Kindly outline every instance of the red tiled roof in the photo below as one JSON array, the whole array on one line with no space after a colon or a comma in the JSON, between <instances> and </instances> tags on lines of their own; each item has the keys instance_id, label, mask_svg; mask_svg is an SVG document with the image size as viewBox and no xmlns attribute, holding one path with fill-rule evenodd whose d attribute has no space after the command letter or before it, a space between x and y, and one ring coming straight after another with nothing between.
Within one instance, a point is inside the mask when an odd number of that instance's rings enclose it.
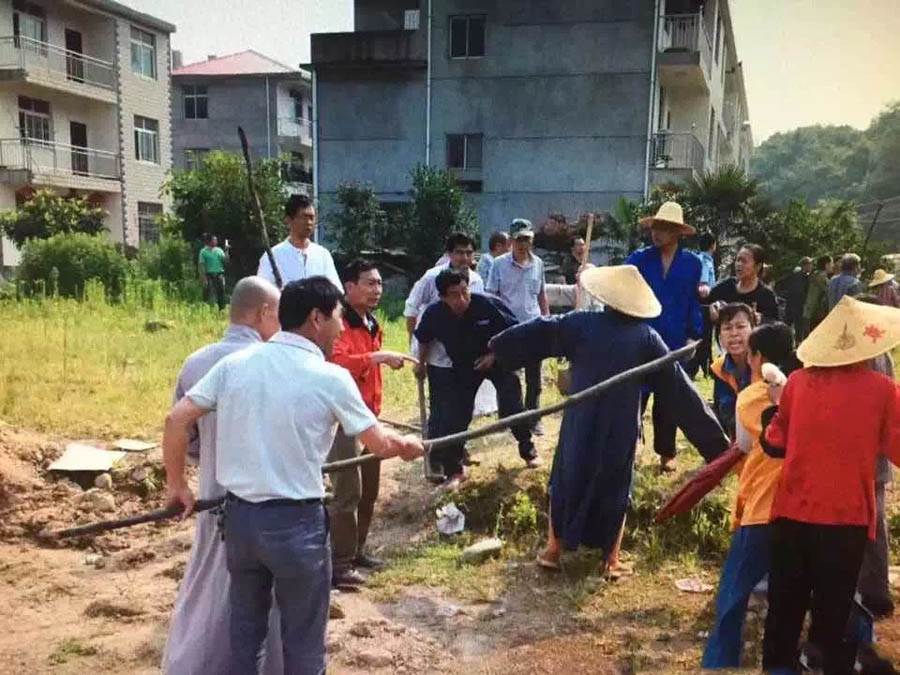
<instances>
[{"instance_id":1,"label":"red tiled roof","mask_svg":"<svg viewBox=\"0 0 900 675\"><path fill-rule=\"evenodd\" d=\"M185 65L172 71L172 76L189 75L212 76L262 74L296 73L298 70L271 59L253 50L247 50L235 54L220 56L201 62Z\"/></svg>"}]
</instances>

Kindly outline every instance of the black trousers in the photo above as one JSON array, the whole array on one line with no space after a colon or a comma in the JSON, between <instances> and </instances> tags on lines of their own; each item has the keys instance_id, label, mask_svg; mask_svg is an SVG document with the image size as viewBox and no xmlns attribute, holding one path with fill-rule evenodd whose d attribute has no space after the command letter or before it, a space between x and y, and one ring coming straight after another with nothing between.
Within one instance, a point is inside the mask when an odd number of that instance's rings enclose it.
<instances>
[{"instance_id":1,"label":"black trousers","mask_svg":"<svg viewBox=\"0 0 900 675\"><path fill-rule=\"evenodd\" d=\"M499 369L495 367L486 373L472 370L448 369L453 379L433 401L441 410L440 414L443 426L442 433L447 434L466 431L471 423L474 409L474 402L477 391L484 379L490 379L497 392L499 418L503 418L523 411L521 385L515 373ZM429 454L433 469L440 471L448 477L461 473L465 446L460 444L434 450ZM519 454L525 460L532 458L536 452L531 436L531 428L529 424L513 426L511 430L518 443Z\"/></svg>"},{"instance_id":2,"label":"black trousers","mask_svg":"<svg viewBox=\"0 0 900 675\"><path fill-rule=\"evenodd\" d=\"M654 398L652 413L652 419L654 434L654 450L661 458L674 458L676 454L676 442L677 424L671 411L671 406L663 395L646 391L642 396L641 418L643 419L651 394Z\"/></svg>"},{"instance_id":3,"label":"black trousers","mask_svg":"<svg viewBox=\"0 0 900 675\"><path fill-rule=\"evenodd\" d=\"M772 522L772 550L768 596L769 607L766 619L763 647L763 669L767 671L776 668L797 668L798 643L807 609L811 610L811 623L809 639L823 654L825 675L850 675L856 645L845 640L844 635L850 613L867 539L867 529L862 526L818 525L781 518Z\"/></svg>"},{"instance_id":4,"label":"black trousers","mask_svg":"<svg viewBox=\"0 0 900 675\"><path fill-rule=\"evenodd\" d=\"M206 288L206 301L212 303L214 297L220 311L225 307L225 279L224 274L208 274L206 278L207 279Z\"/></svg>"},{"instance_id":5,"label":"black trousers","mask_svg":"<svg viewBox=\"0 0 900 675\"><path fill-rule=\"evenodd\" d=\"M524 408L531 410L539 408L539 401L542 388L541 370L543 361L539 360L525 366L524 370L525 374L525 395Z\"/></svg>"},{"instance_id":6,"label":"black trousers","mask_svg":"<svg viewBox=\"0 0 900 675\"><path fill-rule=\"evenodd\" d=\"M693 355L685 365L685 370L690 378L694 379L700 370L707 376L709 375L712 353L713 325L710 318L709 309L709 305L701 305L701 309L703 317L703 335L699 344Z\"/></svg>"}]
</instances>

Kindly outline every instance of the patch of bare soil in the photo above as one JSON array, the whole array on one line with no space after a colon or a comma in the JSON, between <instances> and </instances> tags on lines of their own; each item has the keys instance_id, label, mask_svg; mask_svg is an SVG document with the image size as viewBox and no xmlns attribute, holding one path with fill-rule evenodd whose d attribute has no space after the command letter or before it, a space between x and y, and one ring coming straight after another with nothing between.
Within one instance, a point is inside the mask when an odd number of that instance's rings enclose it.
<instances>
[{"instance_id":1,"label":"patch of bare soil","mask_svg":"<svg viewBox=\"0 0 900 675\"><path fill-rule=\"evenodd\" d=\"M531 551L520 556L491 563L502 570L501 585L480 601L454 596L449 590L416 584L391 589L375 588L335 596L345 616L329 623L328 648L331 674L445 673L449 675L586 672L603 674L695 672L712 614L713 594L678 594L673 580L695 574L714 584L718 570L673 567L657 573L640 573L615 581L569 571L559 575L541 573L531 562ZM112 488L98 490L115 500L115 512L97 512L84 504L84 488L49 474L45 467L61 453L66 441L0 426L0 631L0 673L138 675L158 672L170 614L189 551L193 530L191 521L141 526L93 537L48 544L37 533L101 519L127 516L162 506L160 456L128 456L112 474ZM422 467L387 461L384 465L379 508L371 540L373 550L394 556L433 533L435 495L417 473ZM480 457L489 469L516 461L515 451L507 438L501 438ZM884 652L900 657L900 629L895 619L877 624ZM757 664L762 615L756 612L748 619L748 657ZM545 461L551 458L558 420L552 420L539 444ZM478 567L472 569L472 584L479 583Z\"/></svg>"}]
</instances>

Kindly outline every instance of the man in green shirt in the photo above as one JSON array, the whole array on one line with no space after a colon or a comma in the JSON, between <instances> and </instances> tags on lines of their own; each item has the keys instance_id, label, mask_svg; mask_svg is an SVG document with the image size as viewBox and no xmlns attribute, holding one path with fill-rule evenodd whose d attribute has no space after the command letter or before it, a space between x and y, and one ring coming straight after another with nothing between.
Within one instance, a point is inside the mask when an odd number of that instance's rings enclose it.
<instances>
[{"instance_id":1,"label":"man in green shirt","mask_svg":"<svg viewBox=\"0 0 900 675\"><path fill-rule=\"evenodd\" d=\"M211 302L214 293L220 311L225 305L225 263L228 257L224 250L217 246L217 238L213 235L207 235L205 239L206 245L200 250L198 263L201 282L205 285L207 301Z\"/></svg>"}]
</instances>

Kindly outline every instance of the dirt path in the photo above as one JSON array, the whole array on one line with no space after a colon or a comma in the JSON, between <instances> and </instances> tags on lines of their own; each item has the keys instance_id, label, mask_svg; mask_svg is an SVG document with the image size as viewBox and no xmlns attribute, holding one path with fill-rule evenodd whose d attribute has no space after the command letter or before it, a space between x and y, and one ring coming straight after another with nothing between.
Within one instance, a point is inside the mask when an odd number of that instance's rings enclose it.
<instances>
[{"instance_id":1,"label":"dirt path","mask_svg":"<svg viewBox=\"0 0 900 675\"><path fill-rule=\"evenodd\" d=\"M450 674L694 672L711 618L712 594L679 594L673 590L674 579L691 574L715 584L717 569L690 568L676 561L669 568L612 582L580 570L550 577L532 566L529 552L473 567L455 592L428 579L419 562L416 575L380 582L360 593L336 596L345 617L330 622L328 641L331 673L446 673ZM62 450L65 441L0 426L0 629L0 673L121 675L158 673L168 620L193 535L191 522L136 527L55 548L37 544L34 532L105 517L82 510L83 489L66 481L55 481L44 469ZM420 478L421 465L384 464L379 510L371 540L373 548L393 559L392 569L401 568L404 553L432 536L434 494ZM112 477L116 515L137 513L161 505L159 455L128 456ZM501 438L484 458L489 473L519 461ZM879 624L884 647L896 658L900 655L900 629L896 620ZM748 620L748 655L758 657L761 617L752 612ZM549 460L558 421L549 421L547 436L539 442L543 456Z\"/></svg>"}]
</instances>

